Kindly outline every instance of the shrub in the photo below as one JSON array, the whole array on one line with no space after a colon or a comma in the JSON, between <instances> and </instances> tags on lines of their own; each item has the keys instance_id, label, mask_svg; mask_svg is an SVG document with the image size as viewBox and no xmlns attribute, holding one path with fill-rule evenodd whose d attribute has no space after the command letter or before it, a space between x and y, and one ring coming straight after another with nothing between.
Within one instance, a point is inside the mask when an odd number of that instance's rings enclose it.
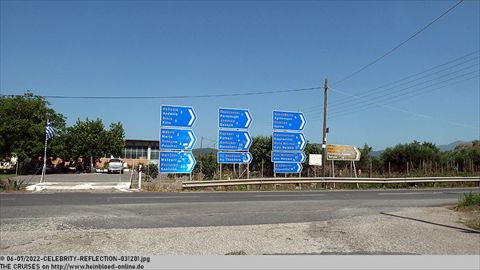
<instances>
[{"instance_id":1,"label":"shrub","mask_svg":"<svg viewBox=\"0 0 480 270\"><path fill-rule=\"evenodd\" d=\"M464 194L464 196L460 199L459 200L458 206L459 208L463 208L480 207L480 195L479 193L475 193L471 192L468 194Z\"/></svg>"}]
</instances>

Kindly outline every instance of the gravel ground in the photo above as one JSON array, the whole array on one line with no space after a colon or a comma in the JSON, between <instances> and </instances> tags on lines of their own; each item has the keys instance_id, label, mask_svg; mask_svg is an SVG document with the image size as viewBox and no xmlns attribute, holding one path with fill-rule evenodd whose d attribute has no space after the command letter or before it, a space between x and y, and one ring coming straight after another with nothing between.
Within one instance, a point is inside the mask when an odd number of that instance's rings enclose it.
<instances>
[{"instance_id":1,"label":"gravel ground","mask_svg":"<svg viewBox=\"0 0 480 270\"><path fill-rule=\"evenodd\" d=\"M427 208L406 208L399 211L372 215L351 217L318 222L236 226L220 226L176 228L128 229L89 229L81 230L69 227L68 222L61 218L51 218L47 222L29 218L13 223L8 222L0 224L0 254L120 254L177 255L222 255L227 253L252 255L267 254L419 254L480 255L480 232L469 229L459 222L462 214L443 207L429 207Z\"/></svg>"}]
</instances>

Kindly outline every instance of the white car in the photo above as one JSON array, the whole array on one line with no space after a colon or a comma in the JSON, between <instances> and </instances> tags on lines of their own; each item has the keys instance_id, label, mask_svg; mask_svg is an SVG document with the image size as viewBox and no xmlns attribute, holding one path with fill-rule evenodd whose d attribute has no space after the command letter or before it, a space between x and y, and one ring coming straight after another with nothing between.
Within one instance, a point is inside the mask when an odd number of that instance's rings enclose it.
<instances>
[{"instance_id":1,"label":"white car","mask_svg":"<svg viewBox=\"0 0 480 270\"><path fill-rule=\"evenodd\" d=\"M123 173L123 161L119 159L113 158L109 160L107 172L110 173L112 173L117 172L121 174Z\"/></svg>"}]
</instances>

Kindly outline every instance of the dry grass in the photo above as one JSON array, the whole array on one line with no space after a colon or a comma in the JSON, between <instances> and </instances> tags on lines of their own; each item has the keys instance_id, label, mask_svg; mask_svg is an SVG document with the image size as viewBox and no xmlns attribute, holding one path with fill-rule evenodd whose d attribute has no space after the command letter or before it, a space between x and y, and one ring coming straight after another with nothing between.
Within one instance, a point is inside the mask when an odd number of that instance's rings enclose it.
<instances>
[{"instance_id":1,"label":"dry grass","mask_svg":"<svg viewBox=\"0 0 480 270\"><path fill-rule=\"evenodd\" d=\"M181 182L179 182L171 180L152 180L154 181L146 182L142 183L142 189L143 191L152 192L178 192L182 191L182 186Z\"/></svg>"},{"instance_id":2,"label":"dry grass","mask_svg":"<svg viewBox=\"0 0 480 270\"><path fill-rule=\"evenodd\" d=\"M464 196L460 199L458 204L455 209L460 212L462 212L463 217L461 221L463 223L467 226L474 229L480 230L480 194L471 192L468 194L464 194Z\"/></svg>"}]
</instances>

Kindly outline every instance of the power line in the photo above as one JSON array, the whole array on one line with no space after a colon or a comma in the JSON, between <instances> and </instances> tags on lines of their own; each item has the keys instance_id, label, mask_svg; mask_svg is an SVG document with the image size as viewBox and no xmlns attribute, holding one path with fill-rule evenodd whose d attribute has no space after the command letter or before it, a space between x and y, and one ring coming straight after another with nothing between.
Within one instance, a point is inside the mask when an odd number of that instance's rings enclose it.
<instances>
[{"instance_id":1,"label":"power line","mask_svg":"<svg viewBox=\"0 0 480 270\"><path fill-rule=\"evenodd\" d=\"M360 93L360 95L365 97L370 96L374 94L384 92L395 88L399 86L404 85L435 75L451 69L462 65L475 60L479 60L480 56L476 56L476 57L469 59L465 61L445 68L428 74L418 78L404 82L402 82L406 80L428 72L429 71L436 69L440 67L456 61L450 61L447 63L433 67L413 75L410 75L399 80L389 83L383 85ZM337 102L331 105L332 107L336 107L343 104L350 103L353 99L346 99L339 102ZM384 88L391 85L396 85L389 88ZM403 83L398 84L399 82ZM462 58L457 58L460 59Z\"/></svg>"},{"instance_id":2,"label":"power line","mask_svg":"<svg viewBox=\"0 0 480 270\"><path fill-rule=\"evenodd\" d=\"M463 82L471 80L480 76L476 75L472 76L465 79L460 80L441 86L431 89L427 89L435 85L429 85L429 86L418 89L419 90L424 90L415 92L415 94L408 97L409 98L413 97L426 92L431 91L437 90ZM347 110L340 112L335 113L332 117L334 118L337 117L363 111L364 111L374 107L371 106L366 106L358 108L351 110L352 111ZM370 104L377 105L379 106L382 105L390 104L397 101L402 100L397 98L398 99L395 99L389 100L383 103L380 103L383 101L379 101L369 100ZM338 90L339 89L332 89L332 91L343 94L347 94L346 92ZM466 75L470 75L471 73L470 74L466 74L456 77L461 77ZM360 97L359 97L355 97L357 98L364 99ZM478 73L478 70L474 71ZM442 83L446 81L441 82Z\"/></svg>"},{"instance_id":3,"label":"power line","mask_svg":"<svg viewBox=\"0 0 480 270\"><path fill-rule=\"evenodd\" d=\"M422 83L409 87L403 89L397 92L387 94L387 95L382 96L372 99L377 102L387 102L392 103L401 100L405 98L410 98L412 97L428 91L427 89L434 86L463 77L470 75L479 71L479 69L466 73L435 83L419 88L408 91L402 93L404 90L412 88L412 87L421 85ZM363 108L361 107L369 106L369 104L363 104L361 103L373 101L368 99L362 98L364 100L359 103L351 106L347 108L341 108L334 111L333 114L342 113L354 109ZM422 89L424 91L418 91ZM398 99L402 96L403 98ZM434 79L437 80L438 78ZM432 81L434 80L429 80ZM438 89L440 88L435 88Z\"/></svg>"},{"instance_id":4,"label":"power line","mask_svg":"<svg viewBox=\"0 0 480 270\"><path fill-rule=\"evenodd\" d=\"M408 38L382 55L369 63L365 65L356 71L347 76L340 80L334 83L334 85L337 85L351 78L364 70L378 62L382 59L389 55L409 41L424 31L441 18L443 17L463 2L465 0L461 0L448 9L439 16L425 26L423 27Z\"/></svg>"},{"instance_id":5,"label":"power line","mask_svg":"<svg viewBox=\"0 0 480 270\"><path fill-rule=\"evenodd\" d=\"M167 96L75 96L53 95L44 95L41 97L52 99L105 99L117 99L115 100L124 99L126 100L131 99L175 99L204 98L227 97L243 96L262 95L275 94L284 93L299 92L303 92L321 89L324 87L319 86L317 87L303 88L283 90L264 91L256 92L237 93L227 94L220 94L198 95L189 95ZM0 96L5 97L18 97L24 95L8 95L2 94Z\"/></svg>"},{"instance_id":6,"label":"power line","mask_svg":"<svg viewBox=\"0 0 480 270\"><path fill-rule=\"evenodd\" d=\"M480 56L476 56L472 58L458 64L453 65L441 70L427 75L404 83L398 84L399 83L409 79L413 78L444 66L447 66L458 61L479 53L480 51L479 49L456 58L435 66L429 68L417 73L409 75L400 79L386 83L372 89L367 90L358 94L361 96L370 96L374 93L384 92L384 91L392 89L401 85L407 84L421 79L430 76L434 75L447 70L464 64L480 58ZM317 106L313 106L302 109L306 113L313 113L322 112L323 110ZM350 103L355 100L350 99L347 97L337 102L332 102L331 106L332 108L336 107L341 104ZM397 85L396 86L385 89L385 87L393 85Z\"/></svg>"},{"instance_id":7,"label":"power line","mask_svg":"<svg viewBox=\"0 0 480 270\"><path fill-rule=\"evenodd\" d=\"M476 127L448 120L436 118L432 116L424 114L418 113L393 106L372 101L372 103L380 107L400 112L404 113L423 118L427 118L432 119L456 126L468 128L476 128ZM350 94L344 91L341 91L337 89L330 89L332 90L343 95L349 96L355 98L363 99L363 98ZM464 80L455 82L451 84L448 84L444 86L437 88L438 89L442 88L447 87L454 84L458 84L459 82L466 81L476 78L480 77L479 76L475 76ZM315 122L323 119L321 118L315 118L313 119L307 119L310 121ZM346 115L349 113L341 115L335 115L331 117L334 118ZM370 108L364 108L363 110L358 110L350 113L352 113L362 111L363 111Z\"/></svg>"},{"instance_id":8,"label":"power line","mask_svg":"<svg viewBox=\"0 0 480 270\"><path fill-rule=\"evenodd\" d=\"M466 61L429 74L406 82L397 85L389 88L383 89L379 87L373 89L362 93L360 95L356 95L348 96L349 99L332 105L332 112L334 113L339 111L345 110L345 107L350 107L347 109L352 109L352 107L356 107L366 105L362 103L370 99L363 99L355 104L353 103L360 99L351 97L361 97L365 98L377 93L383 93L379 95L372 97L375 100L381 100L387 97L394 95L393 97L401 96L406 95L413 92L419 89L414 89L410 91L405 90L411 89L424 84L435 81L443 79L449 76L469 69L473 67L477 67L480 63L476 63L472 65L467 66L448 73L445 73L440 76L427 80L399 89L398 87L435 75L450 69L472 61L478 59L479 57L474 58ZM464 76L471 74L471 72L459 76L448 79L444 81L440 82L441 83ZM317 113L322 110L318 109L316 110L308 112L310 113ZM439 84L440 83L435 83L435 84L427 86L428 87ZM379 89L380 90L371 91L375 89ZM426 72L416 73L421 74ZM387 91L389 90L395 90L393 91ZM406 92L402 94L401 92ZM397 80L397 82L401 80Z\"/></svg>"}]
</instances>

